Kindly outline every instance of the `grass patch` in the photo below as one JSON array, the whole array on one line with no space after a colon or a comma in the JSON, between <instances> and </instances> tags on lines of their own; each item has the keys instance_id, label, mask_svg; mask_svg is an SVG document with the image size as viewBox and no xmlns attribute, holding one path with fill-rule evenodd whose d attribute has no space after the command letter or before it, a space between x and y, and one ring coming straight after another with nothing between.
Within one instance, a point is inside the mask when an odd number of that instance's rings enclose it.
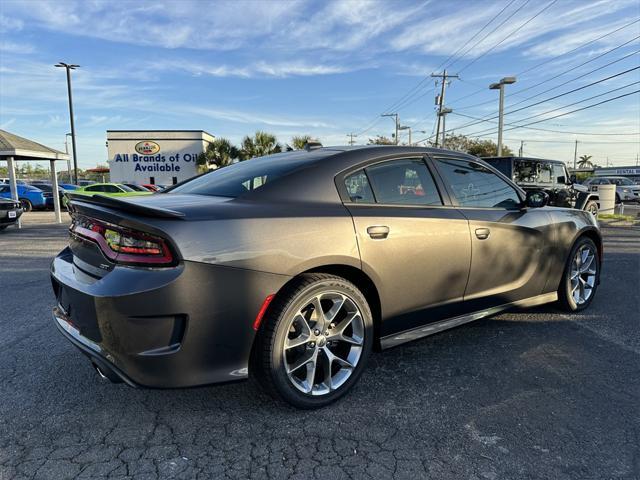
<instances>
[{"instance_id":1,"label":"grass patch","mask_svg":"<svg viewBox=\"0 0 640 480\"><path fill-rule=\"evenodd\" d=\"M599 214L597 219L608 220L614 220L627 221L632 222L636 220L633 216L629 215L615 214Z\"/></svg>"}]
</instances>

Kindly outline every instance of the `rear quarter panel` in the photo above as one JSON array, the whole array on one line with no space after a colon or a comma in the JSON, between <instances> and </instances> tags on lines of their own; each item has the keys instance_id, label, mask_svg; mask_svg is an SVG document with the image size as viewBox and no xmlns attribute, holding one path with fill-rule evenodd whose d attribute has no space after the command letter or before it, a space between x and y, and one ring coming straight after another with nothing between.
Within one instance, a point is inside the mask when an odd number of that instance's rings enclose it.
<instances>
[{"instance_id":1,"label":"rear quarter panel","mask_svg":"<svg viewBox=\"0 0 640 480\"><path fill-rule=\"evenodd\" d=\"M545 288L545 292L551 292L557 290L568 259L569 254L573 245L578 238L583 235L589 233L598 238L597 246L602 254L602 242L600 230L594 217L590 213L575 209L548 207L549 213L551 217L555 240L554 247L551 252L552 260L549 264L549 273Z\"/></svg>"}]
</instances>

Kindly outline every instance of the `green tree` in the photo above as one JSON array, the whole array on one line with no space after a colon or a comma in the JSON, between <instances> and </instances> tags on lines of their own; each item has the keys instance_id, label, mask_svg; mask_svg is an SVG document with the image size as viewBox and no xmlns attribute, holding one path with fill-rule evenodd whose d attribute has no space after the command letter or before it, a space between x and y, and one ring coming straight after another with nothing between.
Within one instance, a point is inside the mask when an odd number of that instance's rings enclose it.
<instances>
[{"instance_id":1,"label":"green tree","mask_svg":"<svg viewBox=\"0 0 640 480\"><path fill-rule=\"evenodd\" d=\"M197 163L201 170L206 170L213 166L217 168L221 168L230 164L239 156L239 151L229 140L220 137L209 143L206 149L197 159Z\"/></svg>"},{"instance_id":2,"label":"green tree","mask_svg":"<svg viewBox=\"0 0 640 480\"><path fill-rule=\"evenodd\" d=\"M240 151L240 159L245 160L256 157L282 152L282 146L277 141L275 135L262 131L257 131L253 137L245 136L242 141Z\"/></svg>"},{"instance_id":3,"label":"green tree","mask_svg":"<svg viewBox=\"0 0 640 480\"><path fill-rule=\"evenodd\" d=\"M448 135L445 140L445 148L470 154L475 156L482 157L497 156L497 146L496 142L489 140L472 139L464 135L460 134L458 135ZM502 156L510 156L514 154L509 147L503 145L502 150Z\"/></svg>"},{"instance_id":4,"label":"green tree","mask_svg":"<svg viewBox=\"0 0 640 480\"><path fill-rule=\"evenodd\" d=\"M592 157L591 155L581 155L577 164L580 168L590 168L594 166L592 162L590 161Z\"/></svg>"},{"instance_id":5,"label":"green tree","mask_svg":"<svg viewBox=\"0 0 640 480\"><path fill-rule=\"evenodd\" d=\"M301 136L296 136L292 137L291 142L291 146L296 150L301 150L305 148L305 145L313 138L309 135L303 135Z\"/></svg>"},{"instance_id":6,"label":"green tree","mask_svg":"<svg viewBox=\"0 0 640 480\"><path fill-rule=\"evenodd\" d=\"M395 145L395 142L387 137L380 135L379 135L375 137L377 138L370 138L369 137L368 144L373 145Z\"/></svg>"}]
</instances>

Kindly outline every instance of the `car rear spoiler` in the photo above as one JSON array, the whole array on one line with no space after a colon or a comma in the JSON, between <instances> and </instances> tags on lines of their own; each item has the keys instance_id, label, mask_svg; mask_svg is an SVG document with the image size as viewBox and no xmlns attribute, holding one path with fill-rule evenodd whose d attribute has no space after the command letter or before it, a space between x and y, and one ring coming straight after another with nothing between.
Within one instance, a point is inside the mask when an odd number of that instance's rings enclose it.
<instances>
[{"instance_id":1,"label":"car rear spoiler","mask_svg":"<svg viewBox=\"0 0 640 480\"><path fill-rule=\"evenodd\" d=\"M73 210L74 205L83 203L95 205L145 216L149 217L183 219L186 214L168 209L143 205L127 201L123 199L119 199L98 194L95 194L90 196L68 192L67 194L70 199L70 206Z\"/></svg>"}]
</instances>

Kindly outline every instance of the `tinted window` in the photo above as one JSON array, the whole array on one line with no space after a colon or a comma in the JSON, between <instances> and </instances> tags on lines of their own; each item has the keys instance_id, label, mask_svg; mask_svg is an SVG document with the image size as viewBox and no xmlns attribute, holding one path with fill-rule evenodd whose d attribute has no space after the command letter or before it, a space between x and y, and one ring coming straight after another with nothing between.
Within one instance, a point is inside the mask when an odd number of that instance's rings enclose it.
<instances>
[{"instance_id":1,"label":"tinted window","mask_svg":"<svg viewBox=\"0 0 640 480\"><path fill-rule=\"evenodd\" d=\"M127 186L127 185L122 184L118 186L109 186L114 189L113 192L116 193L123 191L127 192L131 192L135 190L134 189ZM109 190L110 192L113 190Z\"/></svg>"},{"instance_id":2,"label":"tinted window","mask_svg":"<svg viewBox=\"0 0 640 480\"><path fill-rule=\"evenodd\" d=\"M167 193L196 194L232 197L236 197L260 188L266 184L286 175L308 162L309 159L328 155L324 151L317 154L304 152L300 154L291 152L268 157L255 158L212 171L171 188Z\"/></svg>"},{"instance_id":3,"label":"tinted window","mask_svg":"<svg viewBox=\"0 0 640 480\"><path fill-rule=\"evenodd\" d=\"M9 186L0 186L0 193L4 193L9 191L10 190Z\"/></svg>"},{"instance_id":4,"label":"tinted window","mask_svg":"<svg viewBox=\"0 0 640 480\"><path fill-rule=\"evenodd\" d=\"M395 160L379 164L366 168L366 172L372 187L377 203L388 204L423 205L443 205L432 177L422 159L413 159L411 160Z\"/></svg>"},{"instance_id":5,"label":"tinted window","mask_svg":"<svg viewBox=\"0 0 640 480\"><path fill-rule=\"evenodd\" d=\"M103 192L105 191L103 186L101 185L97 185L95 186L90 186L85 188L86 191L99 192Z\"/></svg>"},{"instance_id":6,"label":"tinted window","mask_svg":"<svg viewBox=\"0 0 640 480\"><path fill-rule=\"evenodd\" d=\"M514 163L514 171L513 180L517 183L535 183L537 178L537 172L538 162L529 161L521 160L515 160Z\"/></svg>"},{"instance_id":7,"label":"tinted window","mask_svg":"<svg viewBox=\"0 0 640 480\"><path fill-rule=\"evenodd\" d=\"M122 193L122 190L115 186L111 185L107 185L103 186L103 191L109 193Z\"/></svg>"},{"instance_id":8,"label":"tinted window","mask_svg":"<svg viewBox=\"0 0 640 480\"><path fill-rule=\"evenodd\" d=\"M363 170L357 172L352 174L345 178L345 185L351 201L358 203L373 203L375 202L371 188L367 177Z\"/></svg>"},{"instance_id":9,"label":"tinted window","mask_svg":"<svg viewBox=\"0 0 640 480\"><path fill-rule=\"evenodd\" d=\"M453 192L460 206L479 207L515 208L521 204L521 200L514 188L486 167L478 163L464 160L440 159L438 164L447 184Z\"/></svg>"}]
</instances>

